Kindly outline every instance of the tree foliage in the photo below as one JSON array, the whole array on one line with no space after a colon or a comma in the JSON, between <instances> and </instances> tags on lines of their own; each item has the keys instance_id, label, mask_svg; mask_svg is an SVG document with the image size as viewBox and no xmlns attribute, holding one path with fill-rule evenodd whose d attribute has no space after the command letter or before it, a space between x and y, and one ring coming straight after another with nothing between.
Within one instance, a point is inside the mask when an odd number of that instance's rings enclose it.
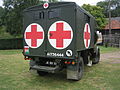
<instances>
[{"instance_id":1,"label":"tree foliage","mask_svg":"<svg viewBox=\"0 0 120 90\"><path fill-rule=\"evenodd\" d=\"M4 8L0 7L0 28L3 24L3 23L2 19L4 15Z\"/></svg>"},{"instance_id":2,"label":"tree foliage","mask_svg":"<svg viewBox=\"0 0 120 90\"><path fill-rule=\"evenodd\" d=\"M85 4L81 7L83 8L87 11L92 15L95 17L97 24L97 29L101 29L105 26L106 22L105 15L103 13L103 8L102 8L98 6L93 6L89 4Z\"/></svg>"},{"instance_id":3,"label":"tree foliage","mask_svg":"<svg viewBox=\"0 0 120 90\"><path fill-rule=\"evenodd\" d=\"M110 0L111 16L113 17L120 17L120 0ZM97 6L99 6L103 8L104 8L104 13L106 17L108 17L108 13L109 9L108 4L109 6L109 0L104 0L106 1L101 1L97 3Z\"/></svg>"},{"instance_id":4,"label":"tree foliage","mask_svg":"<svg viewBox=\"0 0 120 90\"><path fill-rule=\"evenodd\" d=\"M4 20L3 20L5 24L6 28L6 31L10 33L10 34L15 36L22 35L21 32L22 34L23 24L23 20L22 22L23 18L22 11L27 8L31 6L38 5L44 3L42 0L3 0L4 2L4 10L5 8ZM58 0L49 0L51 2L56 1Z\"/></svg>"}]
</instances>

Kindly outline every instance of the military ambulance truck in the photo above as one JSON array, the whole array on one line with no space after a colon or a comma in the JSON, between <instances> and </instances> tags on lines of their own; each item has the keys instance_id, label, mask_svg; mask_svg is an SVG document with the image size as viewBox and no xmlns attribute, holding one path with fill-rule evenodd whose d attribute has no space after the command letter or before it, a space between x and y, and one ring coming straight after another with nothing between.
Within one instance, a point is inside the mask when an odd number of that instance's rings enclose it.
<instances>
[{"instance_id":1,"label":"military ambulance truck","mask_svg":"<svg viewBox=\"0 0 120 90\"><path fill-rule=\"evenodd\" d=\"M26 60L30 60L30 70L36 70L39 75L44 75L48 73L55 73L60 71L64 69L66 69L67 75L67 79L78 80L82 78L84 70L84 65L88 65L91 66L92 64L96 64L99 62L100 54L99 49L96 45L97 37L98 39L96 32L95 20L93 16L88 13L83 9L73 2L59 2L55 3L44 3L43 5L39 5L28 8L24 10L23 14L24 18L23 22L24 34L23 32L24 39L23 43L24 47L24 51L23 52L25 59Z\"/></svg>"}]
</instances>

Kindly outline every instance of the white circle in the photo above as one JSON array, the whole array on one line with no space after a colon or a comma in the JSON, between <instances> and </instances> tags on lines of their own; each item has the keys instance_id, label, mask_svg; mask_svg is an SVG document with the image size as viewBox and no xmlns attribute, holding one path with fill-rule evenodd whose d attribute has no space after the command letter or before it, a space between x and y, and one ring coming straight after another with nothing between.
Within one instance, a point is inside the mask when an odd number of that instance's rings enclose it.
<instances>
[{"instance_id":1,"label":"white circle","mask_svg":"<svg viewBox=\"0 0 120 90\"><path fill-rule=\"evenodd\" d=\"M37 48L43 43L44 39L44 31L42 27L38 24L37 23L33 23L31 24L27 27L25 31L24 36L25 41L29 47L33 48ZM37 30L35 31L40 32L42 32L42 36L41 37L43 38L39 39L41 38L35 40L38 40L36 42L36 46L33 46L32 43L32 39L30 39L31 38L32 38L36 35L30 36L30 38L28 39L26 36L26 34L31 32L31 26L33 25L37 25ZM38 36L38 35L37 34L37 36Z\"/></svg>"},{"instance_id":2,"label":"white circle","mask_svg":"<svg viewBox=\"0 0 120 90\"><path fill-rule=\"evenodd\" d=\"M84 29L84 44L86 48L89 48L90 43L91 39L90 41L91 38L90 25L87 23L86 22ZM89 37L90 37L87 41L87 39L85 39L85 32L87 32L89 33ZM87 30L87 25L88 27L88 32Z\"/></svg>"},{"instance_id":3,"label":"white circle","mask_svg":"<svg viewBox=\"0 0 120 90\"><path fill-rule=\"evenodd\" d=\"M45 9L49 7L49 4L48 3L44 3L43 6Z\"/></svg>"},{"instance_id":4,"label":"white circle","mask_svg":"<svg viewBox=\"0 0 120 90\"><path fill-rule=\"evenodd\" d=\"M51 25L48 32L48 39L50 43L55 49L63 49L69 46L73 38L73 31L70 25L67 22L64 21L57 21ZM56 39L54 38L54 39L49 38L51 37L51 35L53 35L51 32L56 32L57 25L56 24L63 23L63 33L59 33L57 34L57 38L59 38L59 42L58 39ZM63 39L63 41L60 41L62 36L63 37L64 36L65 38ZM65 32L69 35L65 36L66 34L64 32ZM59 27L62 28L62 27ZM61 42L63 42L61 43ZM55 36L55 35L54 35ZM60 44L61 44L61 45ZM60 45L60 46L59 45Z\"/></svg>"},{"instance_id":5,"label":"white circle","mask_svg":"<svg viewBox=\"0 0 120 90\"><path fill-rule=\"evenodd\" d=\"M72 54L72 50L68 50L67 49L66 54L69 58L70 55L71 57L73 53Z\"/></svg>"}]
</instances>

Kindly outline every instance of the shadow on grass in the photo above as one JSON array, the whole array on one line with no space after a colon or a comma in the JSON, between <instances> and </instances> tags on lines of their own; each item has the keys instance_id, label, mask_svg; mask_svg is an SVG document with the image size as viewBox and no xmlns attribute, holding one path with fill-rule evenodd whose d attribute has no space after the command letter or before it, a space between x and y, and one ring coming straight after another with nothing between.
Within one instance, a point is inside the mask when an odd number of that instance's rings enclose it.
<instances>
[{"instance_id":1,"label":"shadow on grass","mask_svg":"<svg viewBox=\"0 0 120 90\"><path fill-rule=\"evenodd\" d=\"M72 80L68 80L67 77L67 72L68 71L64 70L63 71L55 73L49 73L44 76L38 75L37 72L32 72L34 73L29 72L33 77L37 77L33 79L39 80L38 79L41 81L41 78L45 80L48 80L56 82L58 81L61 82L68 82L73 83L78 81ZM95 66L96 68L96 65L94 65L91 67L85 66L84 70L84 74L82 79L80 80L81 82L84 77L85 76L86 76L89 71L90 73ZM48 83L49 83L49 82L48 81Z\"/></svg>"}]
</instances>

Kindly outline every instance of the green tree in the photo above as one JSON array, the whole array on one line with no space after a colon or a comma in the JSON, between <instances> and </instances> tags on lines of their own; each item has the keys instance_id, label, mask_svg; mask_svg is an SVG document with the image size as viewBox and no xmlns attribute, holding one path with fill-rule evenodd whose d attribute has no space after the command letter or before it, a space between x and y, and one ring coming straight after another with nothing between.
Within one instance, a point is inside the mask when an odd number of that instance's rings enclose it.
<instances>
[{"instance_id":1,"label":"green tree","mask_svg":"<svg viewBox=\"0 0 120 90\"><path fill-rule=\"evenodd\" d=\"M120 17L120 0L110 0L111 11L111 16L114 17ZM106 1L101 1L97 3L97 6L99 6L103 8L104 9L104 13L107 18L108 16L109 7L108 9L109 1L109 0L104 0Z\"/></svg>"},{"instance_id":2,"label":"green tree","mask_svg":"<svg viewBox=\"0 0 120 90\"><path fill-rule=\"evenodd\" d=\"M4 15L4 8L0 7L0 28L3 24L3 19L2 19Z\"/></svg>"},{"instance_id":3,"label":"green tree","mask_svg":"<svg viewBox=\"0 0 120 90\"><path fill-rule=\"evenodd\" d=\"M22 19L22 11L26 8L30 6L36 5L39 4L39 0L4 0L5 11L4 22L6 27L6 31L10 33L12 35L16 36L21 34L23 25L22 22L23 24Z\"/></svg>"},{"instance_id":4,"label":"green tree","mask_svg":"<svg viewBox=\"0 0 120 90\"><path fill-rule=\"evenodd\" d=\"M85 4L81 7L83 8L87 11L92 15L95 17L97 24L97 29L101 29L105 26L106 22L105 15L103 13L103 8L102 8L98 6L93 6L89 4Z\"/></svg>"},{"instance_id":5,"label":"green tree","mask_svg":"<svg viewBox=\"0 0 120 90\"><path fill-rule=\"evenodd\" d=\"M23 21L23 17L22 14L23 10L31 6L38 5L44 3L42 0L3 0L4 2L4 7L5 11L4 20L3 20L5 24L6 28L6 31L10 33L12 35L16 36L21 35L22 36L23 23L22 19ZM58 0L56 0L49 0L49 2L54 2Z\"/></svg>"}]
</instances>

